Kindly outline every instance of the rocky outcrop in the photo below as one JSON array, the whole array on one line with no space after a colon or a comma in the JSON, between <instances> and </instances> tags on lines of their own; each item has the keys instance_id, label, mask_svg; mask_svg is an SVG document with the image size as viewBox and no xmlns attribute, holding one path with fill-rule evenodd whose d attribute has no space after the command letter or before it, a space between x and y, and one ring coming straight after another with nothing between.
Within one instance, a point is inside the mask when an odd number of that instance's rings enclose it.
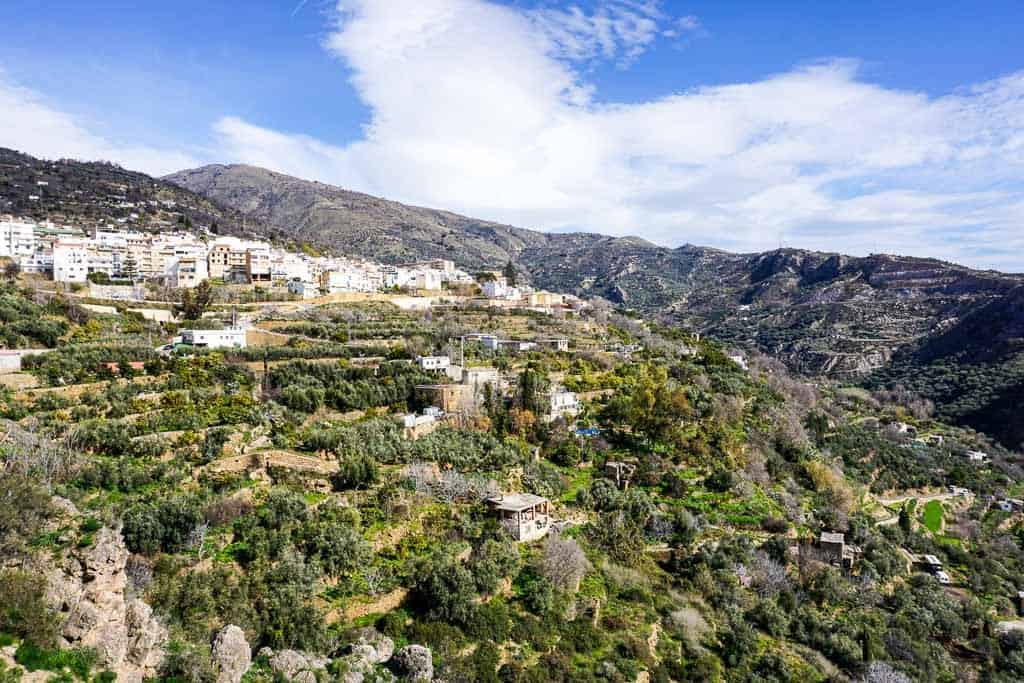
<instances>
[{"instance_id":1,"label":"rocky outcrop","mask_svg":"<svg viewBox=\"0 0 1024 683\"><path fill-rule=\"evenodd\" d=\"M353 652L358 652L367 660L373 664L382 664L388 662L394 654L394 641L373 628L365 628L359 631L357 643L353 646Z\"/></svg>"},{"instance_id":2,"label":"rocky outcrop","mask_svg":"<svg viewBox=\"0 0 1024 683\"><path fill-rule=\"evenodd\" d=\"M244 675L249 670L251 663L251 650L242 629L235 625L227 625L216 634L212 646L212 652L217 678L217 683L239 683Z\"/></svg>"},{"instance_id":3,"label":"rocky outcrop","mask_svg":"<svg viewBox=\"0 0 1024 683\"><path fill-rule=\"evenodd\" d=\"M100 665L118 674L118 681L138 681L155 675L164 655L167 630L153 615L150 606L138 599L126 596L127 575L125 570L129 554L118 530L103 528L97 531L90 547L76 549L48 572L49 600L62 619L61 645L65 647L91 647L98 652Z\"/></svg>"},{"instance_id":4,"label":"rocky outcrop","mask_svg":"<svg viewBox=\"0 0 1024 683\"><path fill-rule=\"evenodd\" d=\"M329 660L325 658L294 650L286 649L272 654L269 659L270 669L286 680L298 683L316 683L318 672L325 670Z\"/></svg>"},{"instance_id":5,"label":"rocky outcrop","mask_svg":"<svg viewBox=\"0 0 1024 683\"><path fill-rule=\"evenodd\" d=\"M393 661L395 668L403 680L419 683L427 683L433 680L433 668L432 655L429 648L419 645L409 645L404 647L394 656Z\"/></svg>"}]
</instances>

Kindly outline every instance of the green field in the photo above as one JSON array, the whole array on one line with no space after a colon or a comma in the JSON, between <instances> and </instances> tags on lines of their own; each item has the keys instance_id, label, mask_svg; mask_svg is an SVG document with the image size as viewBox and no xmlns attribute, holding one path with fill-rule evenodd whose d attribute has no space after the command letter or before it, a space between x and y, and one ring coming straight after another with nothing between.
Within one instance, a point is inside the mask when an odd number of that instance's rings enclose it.
<instances>
[{"instance_id":1,"label":"green field","mask_svg":"<svg viewBox=\"0 0 1024 683\"><path fill-rule=\"evenodd\" d=\"M925 527L929 529L932 533L937 533L941 530L944 514L944 510L940 502L934 500L926 503L923 508L922 521Z\"/></svg>"}]
</instances>

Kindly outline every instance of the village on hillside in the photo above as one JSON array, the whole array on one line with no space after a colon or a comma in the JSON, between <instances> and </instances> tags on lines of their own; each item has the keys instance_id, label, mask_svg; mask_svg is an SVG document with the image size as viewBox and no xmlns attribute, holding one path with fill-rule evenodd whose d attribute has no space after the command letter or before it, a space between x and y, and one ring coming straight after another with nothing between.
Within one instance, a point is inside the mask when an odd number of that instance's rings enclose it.
<instances>
[{"instance_id":1,"label":"village on hillside","mask_svg":"<svg viewBox=\"0 0 1024 683\"><path fill-rule=\"evenodd\" d=\"M510 269L469 274L442 260L398 266L277 248L267 242L197 232L147 233L123 229L83 231L7 218L0 223L0 419L1 493L32 514L9 536L12 562L0 573L0 597L52 617L42 624L0 614L0 667L71 673L65 653L76 653L81 680L113 671L120 680L387 680L516 681L849 680L870 671L944 680L961 666L1014 672L1013 644L1024 631L1024 559L1013 543L1024 527L1020 457L984 436L934 419L927 403L902 390L880 391L800 379L768 357L653 323L602 301L532 290Z\"/></svg>"}]
</instances>

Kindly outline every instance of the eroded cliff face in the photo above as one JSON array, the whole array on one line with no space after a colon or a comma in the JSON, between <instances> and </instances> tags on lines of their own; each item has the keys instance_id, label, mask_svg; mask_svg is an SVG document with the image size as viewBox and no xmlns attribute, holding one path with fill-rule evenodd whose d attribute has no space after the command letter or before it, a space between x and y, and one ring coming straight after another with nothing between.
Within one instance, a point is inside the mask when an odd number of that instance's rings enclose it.
<instances>
[{"instance_id":1,"label":"eroded cliff face","mask_svg":"<svg viewBox=\"0 0 1024 683\"><path fill-rule=\"evenodd\" d=\"M132 682L155 676L164 656L164 647L168 637L167 628L154 616L151 607L140 599L127 594L128 577L126 570L129 554L119 531L105 527L95 533L93 542L89 547L73 549L45 570L49 586L48 598L61 620L61 647L93 647L99 655L99 664L117 674L119 681Z\"/></svg>"}]
</instances>

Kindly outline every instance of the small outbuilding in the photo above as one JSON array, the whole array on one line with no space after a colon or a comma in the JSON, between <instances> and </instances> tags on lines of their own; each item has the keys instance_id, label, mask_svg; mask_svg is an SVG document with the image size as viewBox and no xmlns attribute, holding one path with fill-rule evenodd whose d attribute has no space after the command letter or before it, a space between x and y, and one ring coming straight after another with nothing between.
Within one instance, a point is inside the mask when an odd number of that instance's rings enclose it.
<instances>
[{"instance_id":1,"label":"small outbuilding","mask_svg":"<svg viewBox=\"0 0 1024 683\"><path fill-rule=\"evenodd\" d=\"M548 532L551 525L550 508L550 501L543 497L527 493L519 493L498 496L488 500L491 509L497 513L503 526L510 532L516 541L525 542L537 540L544 537Z\"/></svg>"}]
</instances>

